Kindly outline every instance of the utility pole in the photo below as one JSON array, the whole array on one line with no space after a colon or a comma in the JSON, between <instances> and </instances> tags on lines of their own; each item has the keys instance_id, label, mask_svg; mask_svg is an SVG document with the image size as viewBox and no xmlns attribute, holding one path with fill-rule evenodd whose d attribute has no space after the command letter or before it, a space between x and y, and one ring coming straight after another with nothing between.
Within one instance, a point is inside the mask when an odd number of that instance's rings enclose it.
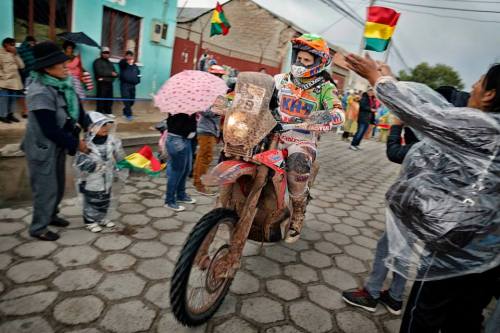
<instances>
[{"instance_id":1,"label":"utility pole","mask_svg":"<svg viewBox=\"0 0 500 333\"><path fill-rule=\"evenodd\" d=\"M350 71L349 79L348 83L349 81L348 87L352 89L355 83L356 79L356 74L352 71ZM363 52L365 47L364 30L362 35L359 49L358 53L361 57L363 54ZM370 0L368 7L375 5L376 0Z\"/></svg>"}]
</instances>

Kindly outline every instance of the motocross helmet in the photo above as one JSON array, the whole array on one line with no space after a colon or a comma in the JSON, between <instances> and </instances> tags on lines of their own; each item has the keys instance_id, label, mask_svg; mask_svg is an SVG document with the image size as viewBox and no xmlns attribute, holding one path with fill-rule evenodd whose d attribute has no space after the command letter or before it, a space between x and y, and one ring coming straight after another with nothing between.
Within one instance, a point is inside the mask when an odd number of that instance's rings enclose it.
<instances>
[{"instance_id":1,"label":"motocross helmet","mask_svg":"<svg viewBox=\"0 0 500 333\"><path fill-rule=\"evenodd\" d=\"M331 63L332 59L327 42L322 38L318 36L310 34L305 34L297 38L291 39L292 47L292 61L291 72L294 77L302 78L306 78L314 76L318 74L326 68ZM298 51L306 51L314 56L315 60L313 64L309 66L305 66L297 62Z\"/></svg>"}]
</instances>

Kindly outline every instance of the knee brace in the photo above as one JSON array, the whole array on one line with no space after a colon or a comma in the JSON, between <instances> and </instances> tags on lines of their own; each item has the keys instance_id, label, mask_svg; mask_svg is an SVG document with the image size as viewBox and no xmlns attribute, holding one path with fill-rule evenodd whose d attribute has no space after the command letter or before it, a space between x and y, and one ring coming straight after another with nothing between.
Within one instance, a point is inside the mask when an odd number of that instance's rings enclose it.
<instances>
[{"instance_id":1,"label":"knee brace","mask_svg":"<svg viewBox=\"0 0 500 333\"><path fill-rule=\"evenodd\" d=\"M287 178L288 181L289 191L292 196L299 196L304 194L307 190L307 186L310 175L311 169L311 161L307 155L303 153L294 153L287 158L288 175Z\"/></svg>"}]
</instances>

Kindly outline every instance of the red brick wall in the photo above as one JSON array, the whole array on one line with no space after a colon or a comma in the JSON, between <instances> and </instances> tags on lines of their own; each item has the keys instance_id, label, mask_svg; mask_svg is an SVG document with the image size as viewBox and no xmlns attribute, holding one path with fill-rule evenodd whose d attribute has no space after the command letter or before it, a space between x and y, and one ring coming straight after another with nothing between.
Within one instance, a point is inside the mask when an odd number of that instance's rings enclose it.
<instances>
[{"instance_id":1,"label":"red brick wall","mask_svg":"<svg viewBox=\"0 0 500 333\"><path fill-rule=\"evenodd\" d=\"M193 69L193 60L195 56L194 53L196 48L194 42L176 37L173 54L172 75L173 75L187 69ZM213 54L219 65L227 65L240 71L259 71L260 68L266 68L268 74L273 75L280 73L280 68L272 67L267 65L227 56L212 51L209 53ZM199 51L200 56L203 51ZM184 52L187 56L183 55Z\"/></svg>"}]
</instances>

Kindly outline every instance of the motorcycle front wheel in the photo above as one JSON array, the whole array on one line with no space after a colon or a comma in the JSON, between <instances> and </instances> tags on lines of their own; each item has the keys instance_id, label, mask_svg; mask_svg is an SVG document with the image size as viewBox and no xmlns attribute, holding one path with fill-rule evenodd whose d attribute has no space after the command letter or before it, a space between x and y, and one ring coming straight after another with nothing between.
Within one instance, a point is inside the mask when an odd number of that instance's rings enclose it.
<instances>
[{"instance_id":1,"label":"motorcycle front wheel","mask_svg":"<svg viewBox=\"0 0 500 333\"><path fill-rule=\"evenodd\" d=\"M170 298L173 314L180 323L186 326L195 326L202 325L210 319L220 306L229 290L232 279L217 277L215 273L218 260L228 253L235 225L238 220L238 215L232 210L221 208L217 208L203 216L190 233L177 261L171 283Z\"/></svg>"}]
</instances>

